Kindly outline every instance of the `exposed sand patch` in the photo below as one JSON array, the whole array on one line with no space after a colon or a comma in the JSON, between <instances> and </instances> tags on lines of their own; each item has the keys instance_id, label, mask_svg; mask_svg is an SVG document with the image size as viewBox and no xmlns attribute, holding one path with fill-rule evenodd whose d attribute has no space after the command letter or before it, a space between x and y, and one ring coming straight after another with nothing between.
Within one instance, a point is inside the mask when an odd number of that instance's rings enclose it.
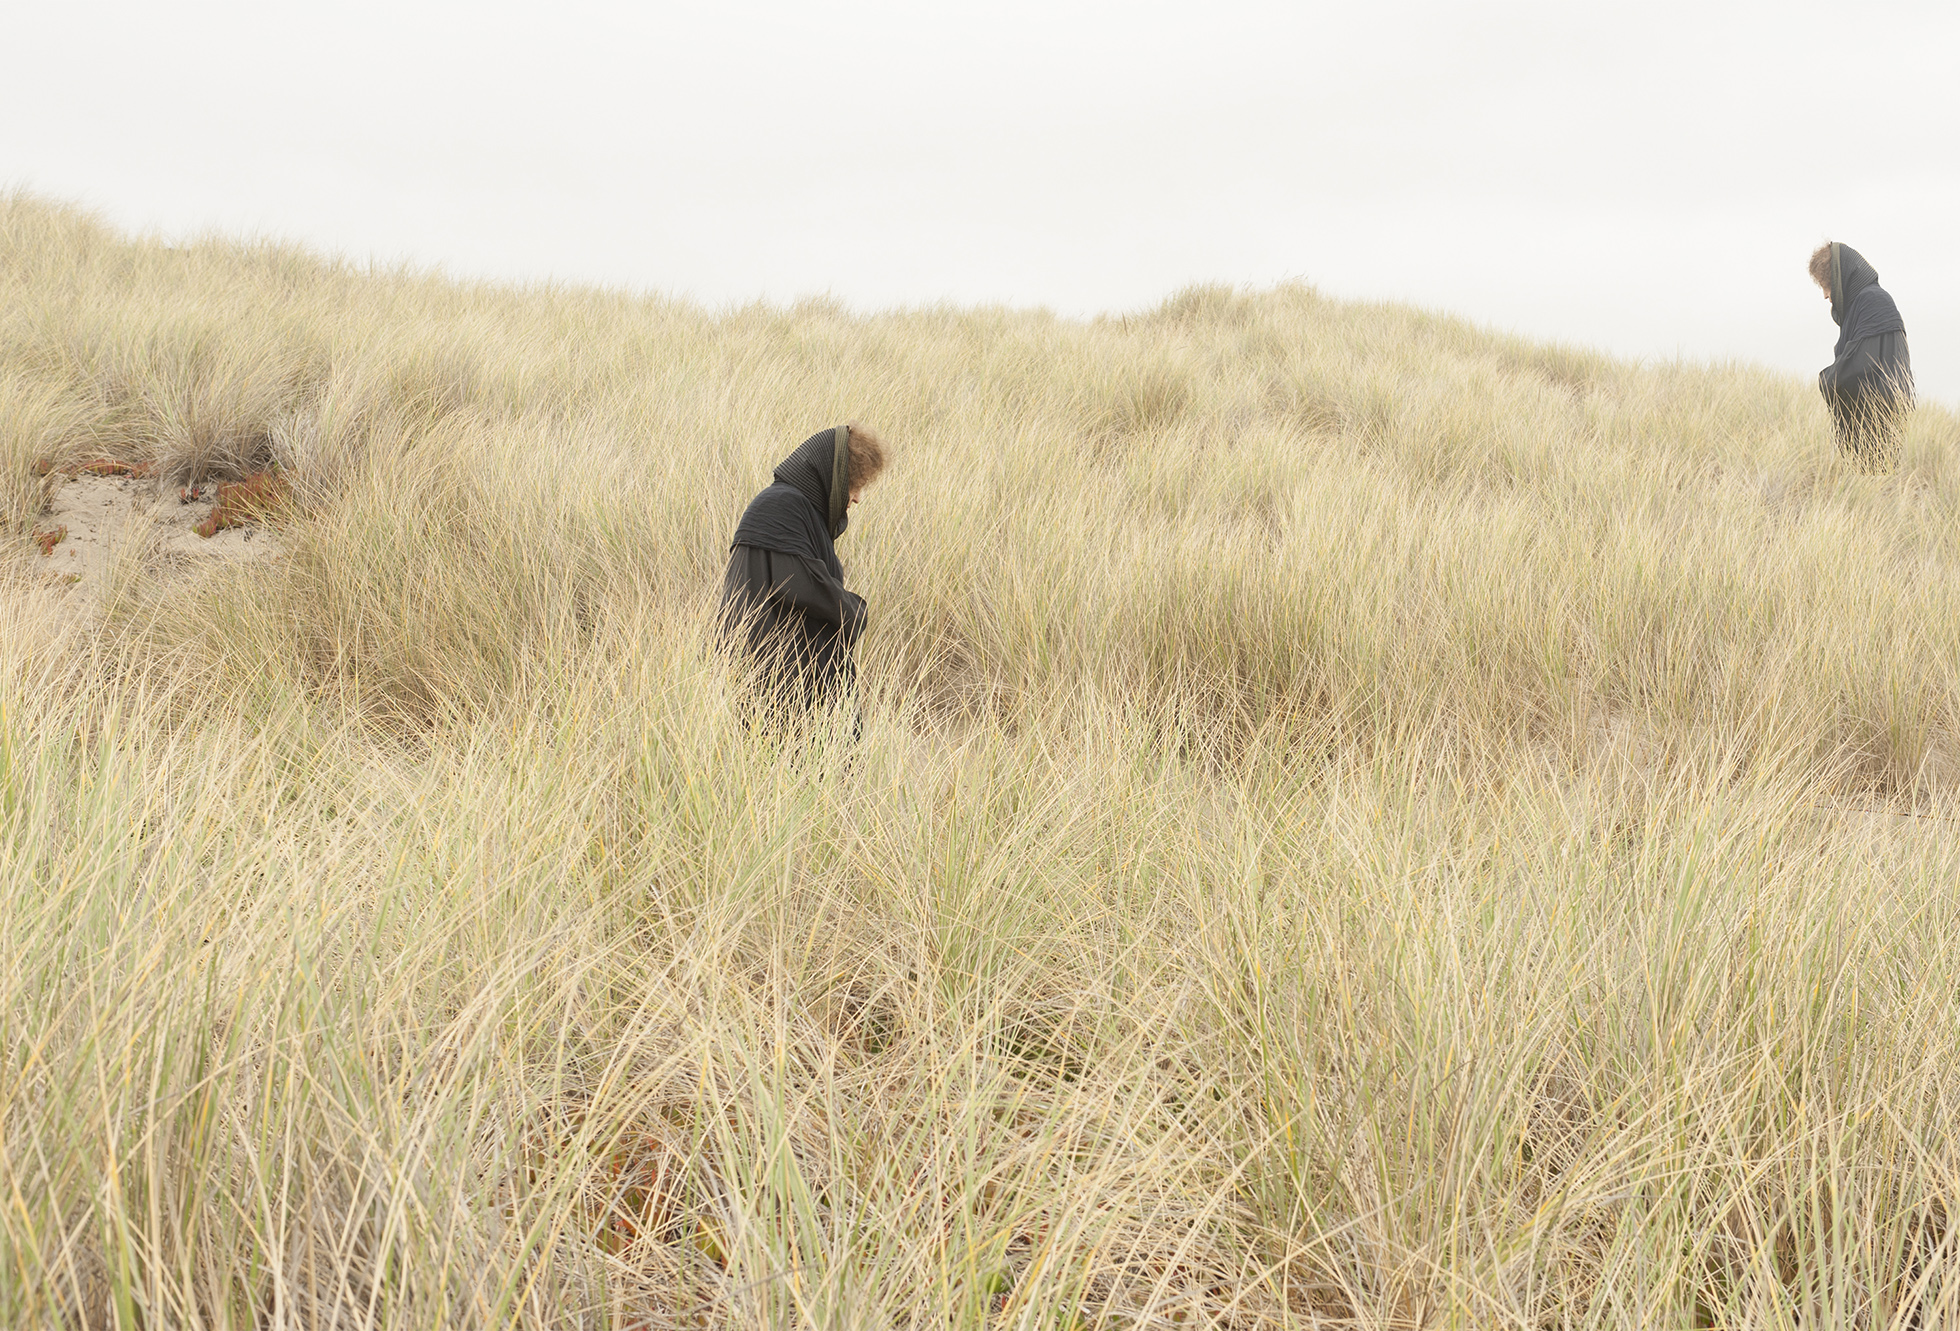
<instances>
[{"instance_id":1,"label":"exposed sand patch","mask_svg":"<svg viewBox=\"0 0 1960 1331\"><path fill-rule=\"evenodd\" d=\"M218 483L206 482L194 487L164 487L151 477L64 475L54 481L46 514L35 525L43 533L66 527L66 535L36 559L39 569L92 603L100 603L114 580L138 572L155 575L186 571L215 561L250 561L269 557L281 552L277 537L256 525L233 527L203 538L191 530L211 513L218 495Z\"/></svg>"}]
</instances>

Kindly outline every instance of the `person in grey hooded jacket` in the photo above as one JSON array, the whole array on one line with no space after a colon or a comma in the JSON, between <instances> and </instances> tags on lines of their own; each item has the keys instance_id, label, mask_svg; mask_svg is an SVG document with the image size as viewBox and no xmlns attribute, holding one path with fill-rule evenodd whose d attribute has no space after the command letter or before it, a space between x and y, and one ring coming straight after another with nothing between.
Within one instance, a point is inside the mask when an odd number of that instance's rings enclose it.
<instances>
[{"instance_id":1,"label":"person in grey hooded jacket","mask_svg":"<svg viewBox=\"0 0 1960 1331\"><path fill-rule=\"evenodd\" d=\"M1857 251L1839 242L1827 242L1812 253L1808 271L1830 300L1832 318L1841 329L1832 364L1819 373L1819 388L1833 414L1840 449L1868 470L1888 467L1895 456L1904 416L1913 403L1913 383L1905 327L1893 298L1879 286L1877 272Z\"/></svg>"},{"instance_id":2,"label":"person in grey hooded jacket","mask_svg":"<svg viewBox=\"0 0 1960 1331\"><path fill-rule=\"evenodd\" d=\"M848 526L848 508L884 467L885 455L879 437L861 425L827 428L810 437L775 468L772 483L751 500L733 536L721 594L722 632L755 666L752 700L772 712L800 711L838 699L856 682L852 652L868 618L864 600L844 588L844 571L833 544Z\"/></svg>"}]
</instances>

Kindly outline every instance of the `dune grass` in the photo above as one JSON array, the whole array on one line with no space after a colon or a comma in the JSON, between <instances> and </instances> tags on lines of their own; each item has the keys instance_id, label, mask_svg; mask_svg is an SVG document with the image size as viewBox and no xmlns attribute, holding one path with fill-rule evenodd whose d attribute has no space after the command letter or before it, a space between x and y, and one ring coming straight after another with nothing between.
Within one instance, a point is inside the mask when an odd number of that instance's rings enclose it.
<instances>
[{"instance_id":1,"label":"dune grass","mask_svg":"<svg viewBox=\"0 0 1960 1331\"><path fill-rule=\"evenodd\" d=\"M1959 958L1960 600L1955 419L1922 407L1892 475L1847 468L1810 386L1750 367L1631 366L1403 308L1201 287L1128 319L936 308L859 317L827 303L721 310L589 290L470 285L217 239L175 250L18 195L0 217L0 1324L123 1327L1932 1327L1960 1317ZM863 740L830 723L774 740L744 731L705 626L729 531L774 461L814 430L852 417L879 425L898 455L839 547L871 610ZM30 536L55 470L104 459L151 467L159 485L279 473L279 559L187 571L128 559L96 605L42 577Z\"/></svg>"}]
</instances>

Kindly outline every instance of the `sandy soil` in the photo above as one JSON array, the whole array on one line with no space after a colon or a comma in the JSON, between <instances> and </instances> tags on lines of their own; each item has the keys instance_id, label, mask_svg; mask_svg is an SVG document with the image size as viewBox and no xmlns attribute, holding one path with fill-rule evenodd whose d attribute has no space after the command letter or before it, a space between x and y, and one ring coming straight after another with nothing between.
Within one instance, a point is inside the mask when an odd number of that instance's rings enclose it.
<instances>
[{"instance_id":1,"label":"sandy soil","mask_svg":"<svg viewBox=\"0 0 1960 1331\"><path fill-rule=\"evenodd\" d=\"M45 556L35 555L42 570L92 603L100 599L110 578L125 570L156 574L193 568L214 560L254 560L278 554L279 544L275 536L255 526L227 529L205 539L191 530L211 512L218 486L208 482L193 490L161 487L153 478L78 476L59 477L54 483L47 513L35 524L38 532L65 526L68 534Z\"/></svg>"}]
</instances>

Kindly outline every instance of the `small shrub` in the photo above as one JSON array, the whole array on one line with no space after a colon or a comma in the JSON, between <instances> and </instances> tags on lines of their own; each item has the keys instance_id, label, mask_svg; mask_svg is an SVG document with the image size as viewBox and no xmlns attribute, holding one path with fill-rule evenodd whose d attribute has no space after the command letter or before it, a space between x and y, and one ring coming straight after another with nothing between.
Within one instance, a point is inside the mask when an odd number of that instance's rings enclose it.
<instances>
[{"instance_id":1,"label":"small shrub","mask_svg":"<svg viewBox=\"0 0 1960 1331\"><path fill-rule=\"evenodd\" d=\"M68 529L64 524L50 529L39 529L34 532L31 538L38 547L43 557L51 555L53 548L67 537Z\"/></svg>"}]
</instances>

